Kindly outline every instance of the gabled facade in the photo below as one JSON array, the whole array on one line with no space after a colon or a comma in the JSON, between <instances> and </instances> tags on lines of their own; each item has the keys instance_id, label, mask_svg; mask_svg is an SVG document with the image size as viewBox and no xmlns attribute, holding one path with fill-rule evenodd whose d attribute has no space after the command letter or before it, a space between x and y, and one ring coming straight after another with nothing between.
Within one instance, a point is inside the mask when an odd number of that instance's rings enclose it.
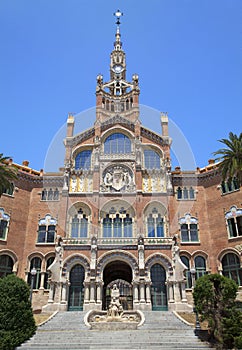
<instances>
[{"instance_id":1,"label":"gabled facade","mask_svg":"<svg viewBox=\"0 0 242 350\"><path fill-rule=\"evenodd\" d=\"M218 272L234 279L242 287L242 225L241 188L235 179L231 184L222 183L217 165L213 161L205 168L183 173L179 167L171 171L170 149L172 141L168 132L168 114L161 113L161 131L152 131L141 124L139 116L139 96L140 92L138 75L134 74L130 83L126 78L126 58L122 46L118 20L114 46L110 59L110 80L104 83L102 75L97 75L96 98L96 120L93 127L79 134L74 134L75 116L69 115L67 121L67 134L64 142L66 151L63 171L54 174L32 171L26 163L19 167L19 177L12 194L4 194L0 200L0 277L13 272L33 285L33 308L68 310L79 309L88 310L94 308L105 309L110 301L110 290L115 282L119 286L123 309L164 310L191 310L191 291L196 278L206 273ZM30 276L33 268L37 271L35 276Z\"/></svg>"}]
</instances>

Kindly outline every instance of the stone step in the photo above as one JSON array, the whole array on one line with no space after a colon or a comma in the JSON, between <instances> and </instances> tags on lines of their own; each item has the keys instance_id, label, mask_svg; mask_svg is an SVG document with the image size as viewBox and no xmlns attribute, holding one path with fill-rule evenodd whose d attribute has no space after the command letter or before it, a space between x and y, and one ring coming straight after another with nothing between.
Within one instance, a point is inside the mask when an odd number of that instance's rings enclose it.
<instances>
[{"instance_id":1,"label":"stone step","mask_svg":"<svg viewBox=\"0 0 242 350\"><path fill-rule=\"evenodd\" d=\"M17 349L33 350L72 349L105 350L138 349L152 350L163 349L177 349L181 350L190 349L209 349L208 343L202 343L194 334L193 329L182 322L171 312L144 312L145 318L145 324L136 330L108 331L89 330L84 323L85 312L58 312L50 321L39 327L35 335L29 340Z\"/></svg>"}]
</instances>

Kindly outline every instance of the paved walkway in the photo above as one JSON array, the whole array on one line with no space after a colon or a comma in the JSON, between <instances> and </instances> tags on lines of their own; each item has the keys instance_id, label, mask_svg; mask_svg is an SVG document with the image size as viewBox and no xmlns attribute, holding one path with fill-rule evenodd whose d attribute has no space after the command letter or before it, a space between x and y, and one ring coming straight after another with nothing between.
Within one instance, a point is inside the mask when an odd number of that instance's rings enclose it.
<instances>
[{"instance_id":1,"label":"paved walkway","mask_svg":"<svg viewBox=\"0 0 242 350\"><path fill-rule=\"evenodd\" d=\"M182 322L171 312L144 312L145 316L145 323L138 330L108 331L99 331L89 330L83 322L84 312L58 312L50 321L39 327L36 333L30 340L23 344L18 349L22 350L26 349L43 350L54 349L58 350L62 349L101 350L115 350L128 349L132 350L141 349L151 350L156 349L176 349L180 350L187 349L209 349L209 345L200 341L194 334L193 329Z\"/></svg>"}]
</instances>

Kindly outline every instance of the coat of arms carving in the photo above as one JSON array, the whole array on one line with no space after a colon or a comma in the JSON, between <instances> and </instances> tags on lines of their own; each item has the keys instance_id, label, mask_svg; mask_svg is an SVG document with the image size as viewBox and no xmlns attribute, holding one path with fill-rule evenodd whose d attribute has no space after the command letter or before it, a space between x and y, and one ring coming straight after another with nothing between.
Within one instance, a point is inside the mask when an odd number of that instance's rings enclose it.
<instances>
[{"instance_id":1,"label":"coat of arms carving","mask_svg":"<svg viewBox=\"0 0 242 350\"><path fill-rule=\"evenodd\" d=\"M116 166L112 166L105 169L103 173L102 178L101 191L104 192L131 192L135 190L135 187L133 179L133 172L127 167L122 165L118 165Z\"/></svg>"}]
</instances>

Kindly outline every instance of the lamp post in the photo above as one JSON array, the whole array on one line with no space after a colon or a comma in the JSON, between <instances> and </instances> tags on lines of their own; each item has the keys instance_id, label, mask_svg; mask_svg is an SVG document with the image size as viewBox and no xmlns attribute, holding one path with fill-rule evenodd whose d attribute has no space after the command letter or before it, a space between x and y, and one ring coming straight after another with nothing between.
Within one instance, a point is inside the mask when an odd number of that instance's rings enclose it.
<instances>
[{"instance_id":1,"label":"lamp post","mask_svg":"<svg viewBox=\"0 0 242 350\"><path fill-rule=\"evenodd\" d=\"M200 330L201 330L201 328L199 320L198 313L196 309L196 307L194 307L193 310L195 314L196 319L195 326L195 335L198 335ZM196 271L195 267L192 267L190 270L192 277L192 283L194 289L194 287L196 282L195 277Z\"/></svg>"},{"instance_id":2,"label":"lamp post","mask_svg":"<svg viewBox=\"0 0 242 350\"><path fill-rule=\"evenodd\" d=\"M32 296L33 292L34 280L35 275L36 277L37 271L35 267L33 267L30 272L31 276L31 280L30 293L30 302L32 305Z\"/></svg>"}]
</instances>

